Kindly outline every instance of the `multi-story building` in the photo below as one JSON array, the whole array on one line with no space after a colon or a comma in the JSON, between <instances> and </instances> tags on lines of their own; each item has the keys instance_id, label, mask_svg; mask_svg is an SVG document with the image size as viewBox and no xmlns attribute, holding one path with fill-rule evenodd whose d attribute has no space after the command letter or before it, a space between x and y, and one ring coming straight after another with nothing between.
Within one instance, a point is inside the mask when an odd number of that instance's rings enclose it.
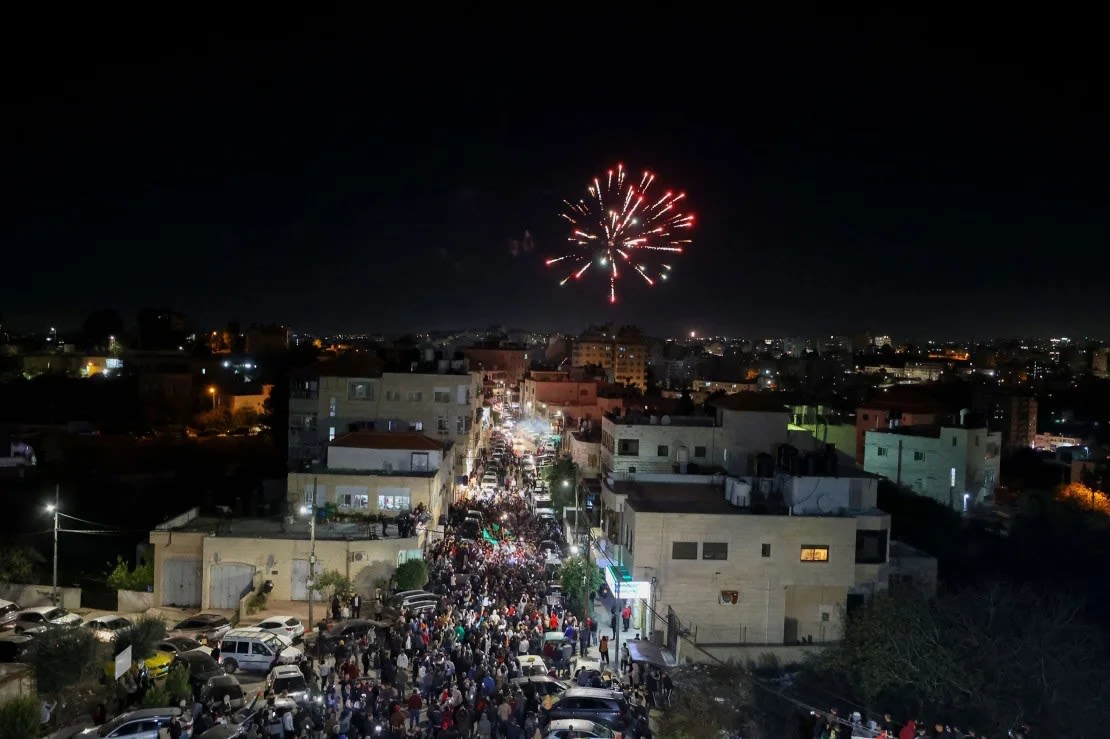
<instances>
[{"instance_id":1,"label":"multi-story building","mask_svg":"<svg viewBox=\"0 0 1110 739\"><path fill-rule=\"evenodd\" d=\"M605 372L609 381L638 388L642 391L647 389L647 376L646 372L648 349L647 343L639 332L629 329L623 329L615 335L590 333L582 336L574 342L571 358L572 367L600 366Z\"/></svg>"},{"instance_id":2,"label":"multi-story building","mask_svg":"<svg viewBox=\"0 0 1110 739\"><path fill-rule=\"evenodd\" d=\"M992 497L999 480L1001 447L1001 433L988 431L986 427L930 425L914 425L866 432L864 452L864 470L880 475L957 511L963 511Z\"/></svg>"},{"instance_id":3,"label":"multi-story building","mask_svg":"<svg viewBox=\"0 0 1110 739\"><path fill-rule=\"evenodd\" d=\"M868 405L856 409L855 426L855 451L857 464L864 464L865 437L870 431L897 428L901 426L917 426L937 423L942 414L935 404L926 401L914 402L887 402L881 401L871 401Z\"/></svg>"},{"instance_id":4,"label":"multi-story building","mask_svg":"<svg viewBox=\"0 0 1110 739\"><path fill-rule=\"evenodd\" d=\"M533 371L521 382L521 404L525 414L539 416L549 419L572 417L579 420L590 419L598 414L597 380L572 380L570 373L557 371Z\"/></svg>"},{"instance_id":5,"label":"multi-story building","mask_svg":"<svg viewBox=\"0 0 1110 739\"><path fill-rule=\"evenodd\" d=\"M601 472L601 431L599 427L586 424L581 430L567 432L566 450L570 453L571 460L577 465L581 478L597 478Z\"/></svg>"},{"instance_id":6,"label":"multi-story building","mask_svg":"<svg viewBox=\"0 0 1110 739\"><path fill-rule=\"evenodd\" d=\"M611 589L634 603L634 622L646 633L665 632L665 644L677 658L680 633L704 650L722 652L747 645L781 646L834 641L841 637L844 613L888 585L890 549L890 517L876 507L877 478L857 471L840 476L798 476L779 471L771 478L692 476L683 481L654 476L610 482L622 505L615 544L608 541L599 558Z\"/></svg>"},{"instance_id":7,"label":"multi-story building","mask_svg":"<svg viewBox=\"0 0 1110 739\"><path fill-rule=\"evenodd\" d=\"M292 470L322 464L327 443L344 433L360 430L392 431L409 430L424 433L452 446L454 458L450 463L456 474L466 474L477 451L482 405L482 372L470 372L465 361L414 364L408 372L384 371L373 361L354 362L336 362L320 364L295 374L291 380L289 418L289 462Z\"/></svg>"},{"instance_id":8,"label":"multi-story building","mask_svg":"<svg viewBox=\"0 0 1110 739\"><path fill-rule=\"evenodd\" d=\"M603 473L634 474L650 473L679 474L688 473L692 464L694 469L713 466L721 459L721 431L714 416L650 416L639 414L628 414L621 416L606 414L603 418L601 427L600 462Z\"/></svg>"},{"instance_id":9,"label":"multi-story building","mask_svg":"<svg viewBox=\"0 0 1110 739\"><path fill-rule=\"evenodd\" d=\"M516 385L524 378L530 366L530 350L520 346L505 346L476 346L462 349L462 353L467 359L471 367L478 371L503 373L502 380L511 385Z\"/></svg>"},{"instance_id":10,"label":"multi-story building","mask_svg":"<svg viewBox=\"0 0 1110 739\"><path fill-rule=\"evenodd\" d=\"M331 506L344 513L392 516L419 508L429 511L434 521L446 512L453 488L450 464L452 443L417 432L385 432L364 431L342 434L328 445L326 463L305 471L289 472L287 481L288 509L293 512L306 505L315 508Z\"/></svg>"}]
</instances>

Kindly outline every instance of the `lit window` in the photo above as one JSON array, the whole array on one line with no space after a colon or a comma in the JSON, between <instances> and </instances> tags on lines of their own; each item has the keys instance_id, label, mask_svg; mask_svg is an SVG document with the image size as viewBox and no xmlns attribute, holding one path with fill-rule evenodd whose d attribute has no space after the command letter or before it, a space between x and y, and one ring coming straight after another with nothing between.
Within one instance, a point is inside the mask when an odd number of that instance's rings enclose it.
<instances>
[{"instance_id":1,"label":"lit window","mask_svg":"<svg viewBox=\"0 0 1110 739\"><path fill-rule=\"evenodd\" d=\"M802 545L800 555L800 561L805 562L827 562L829 559L829 547L822 545Z\"/></svg>"}]
</instances>

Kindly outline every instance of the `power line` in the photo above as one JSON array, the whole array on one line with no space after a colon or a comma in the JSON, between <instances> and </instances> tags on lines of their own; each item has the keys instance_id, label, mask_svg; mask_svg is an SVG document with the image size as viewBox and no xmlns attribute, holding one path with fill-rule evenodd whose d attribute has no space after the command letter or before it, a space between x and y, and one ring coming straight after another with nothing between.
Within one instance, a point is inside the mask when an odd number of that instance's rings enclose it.
<instances>
[{"instance_id":1,"label":"power line","mask_svg":"<svg viewBox=\"0 0 1110 739\"><path fill-rule=\"evenodd\" d=\"M75 516L70 514L61 512L59 510L58 515L67 518L80 522L95 526L98 526L106 528L110 528L112 524L109 524L93 521Z\"/></svg>"}]
</instances>

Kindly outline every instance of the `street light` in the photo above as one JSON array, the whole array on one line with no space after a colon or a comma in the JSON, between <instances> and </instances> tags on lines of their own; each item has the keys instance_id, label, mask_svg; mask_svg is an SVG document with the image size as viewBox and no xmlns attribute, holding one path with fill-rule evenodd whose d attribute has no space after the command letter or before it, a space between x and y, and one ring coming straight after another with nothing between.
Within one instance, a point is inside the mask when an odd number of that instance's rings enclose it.
<instances>
[{"instance_id":1,"label":"street light","mask_svg":"<svg viewBox=\"0 0 1110 739\"><path fill-rule=\"evenodd\" d=\"M216 392L217 390L215 386L209 386L207 390L208 394L211 396L212 404L212 409L215 410L217 406L217 399Z\"/></svg>"}]
</instances>

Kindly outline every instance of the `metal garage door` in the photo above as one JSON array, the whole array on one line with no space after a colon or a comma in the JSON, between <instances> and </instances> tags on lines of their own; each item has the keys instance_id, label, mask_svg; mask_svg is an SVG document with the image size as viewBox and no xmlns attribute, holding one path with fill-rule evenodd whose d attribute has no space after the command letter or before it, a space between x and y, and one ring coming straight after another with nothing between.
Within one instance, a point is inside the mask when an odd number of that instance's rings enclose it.
<instances>
[{"instance_id":1,"label":"metal garage door","mask_svg":"<svg viewBox=\"0 0 1110 739\"><path fill-rule=\"evenodd\" d=\"M211 566L210 580L209 607L220 609L233 609L238 607L240 599L252 590L255 569L252 565L238 564L216 564Z\"/></svg>"},{"instance_id":2,"label":"metal garage door","mask_svg":"<svg viewBox=\"0 0 1110 739\"><path fill-rule=\"evenodd\" d=\"M308 585L309 573L309 561L306 559L295 559L293 562L291 588L291 600L308 601L310 589ZM321 560L317 559L315 568L317 575L324 572L323 566ZM319 593L315 591L314 596L314 601L319 602L321 597Z\"/></svg>"},{"instance_id":3,"label":"metal garage door","mask_svg":"<svg viewBox=\"0 0 1110 739\"><path fill-rule=\"evenodd\" d=\"M201 561L197 559L172 559L164 561L163 566L162 596L161 600L163 604L184 607L199 607L201 603L201 588L202 584Z\"/></svg>"}]
</instances>

